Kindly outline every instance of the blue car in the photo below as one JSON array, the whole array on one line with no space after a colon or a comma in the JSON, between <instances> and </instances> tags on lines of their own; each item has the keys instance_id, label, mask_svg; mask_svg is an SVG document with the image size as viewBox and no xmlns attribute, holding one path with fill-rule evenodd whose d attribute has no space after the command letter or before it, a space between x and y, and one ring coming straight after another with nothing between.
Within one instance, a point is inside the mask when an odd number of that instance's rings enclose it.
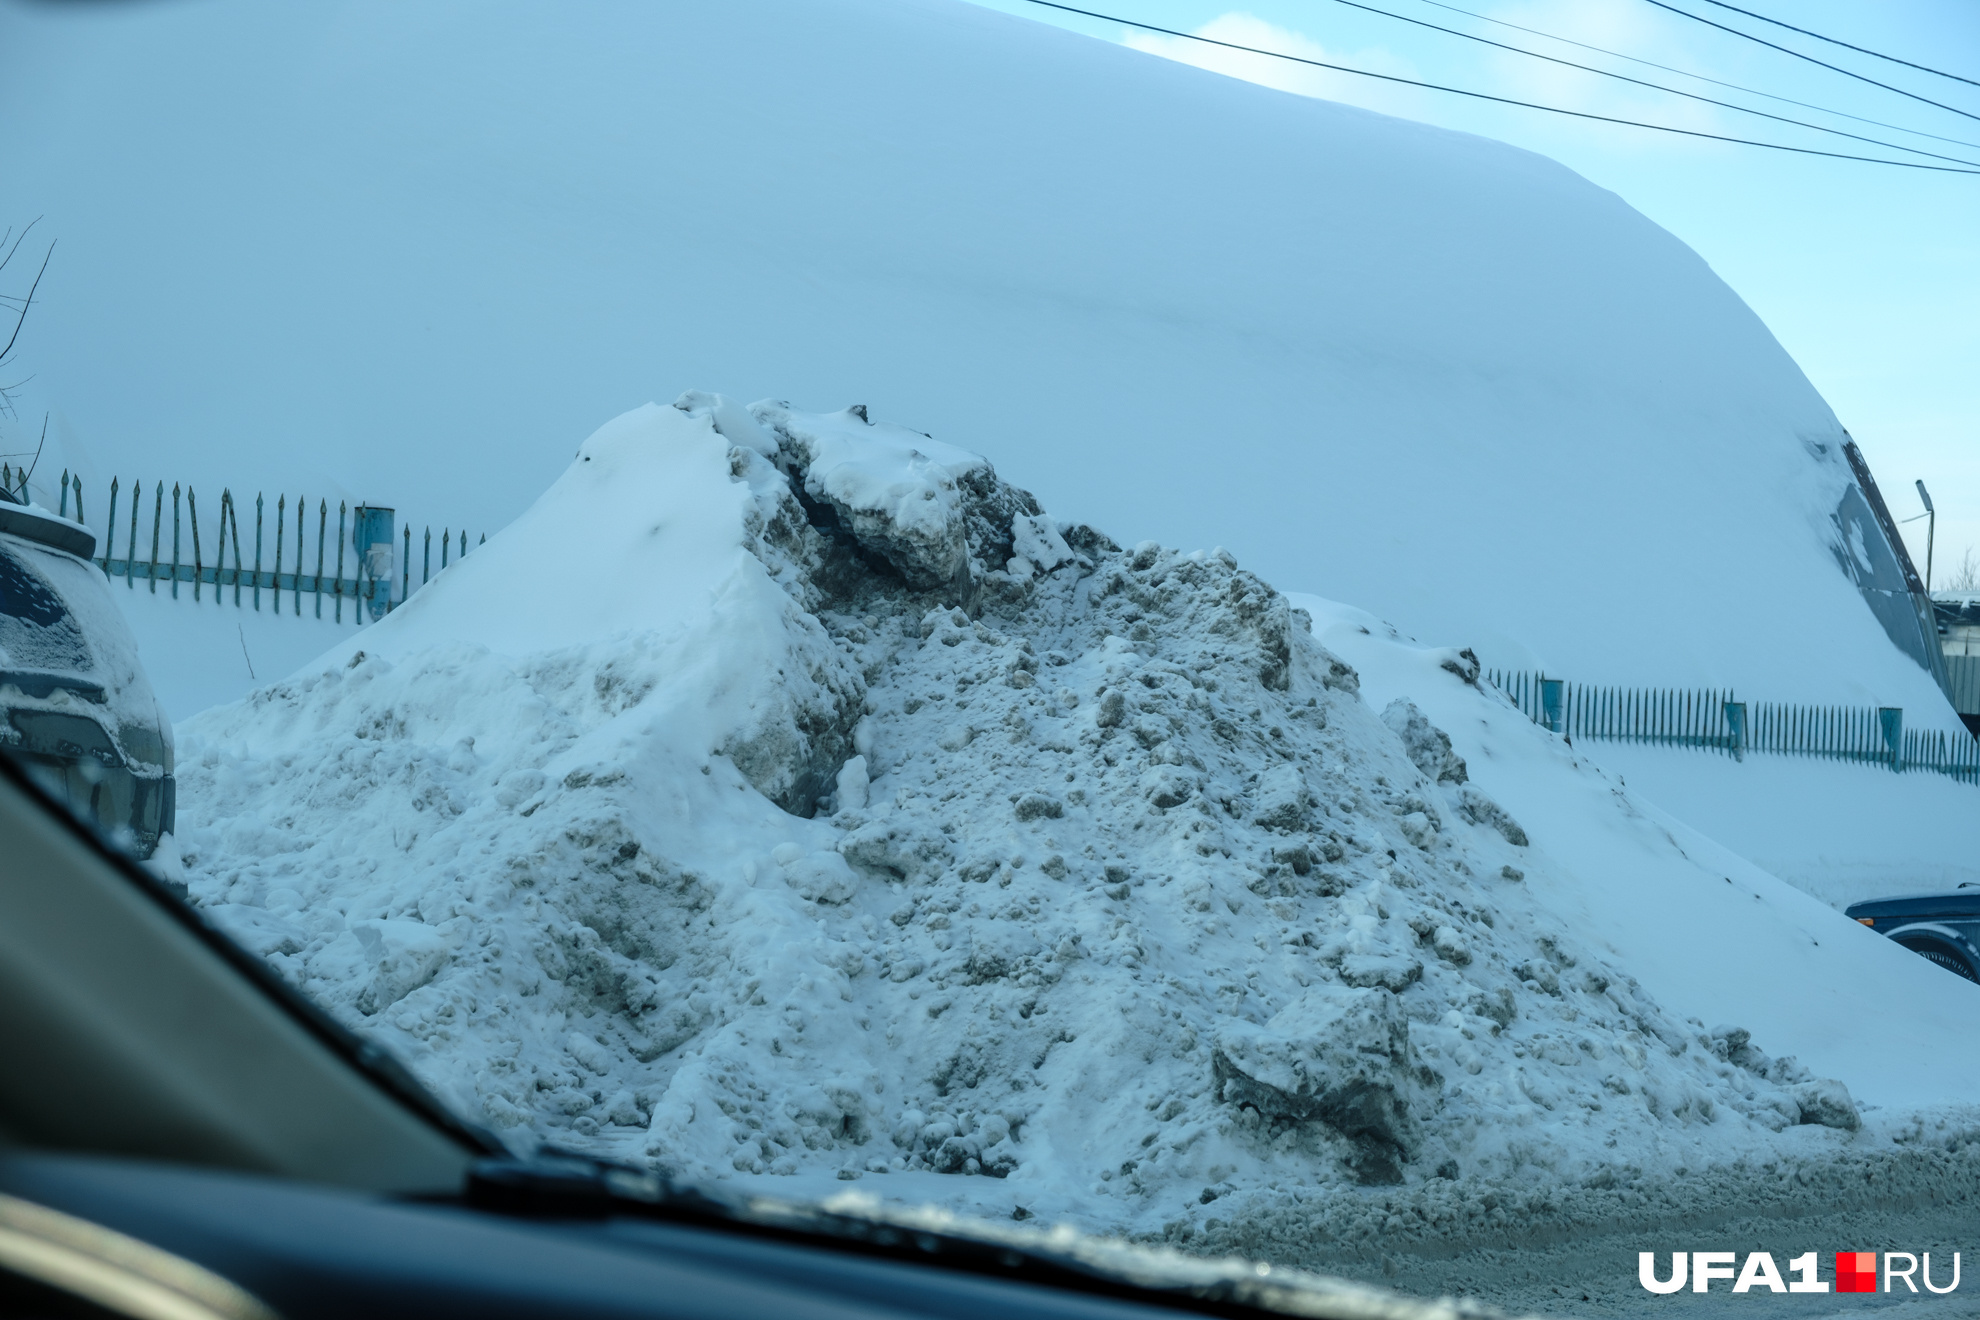
<instances>
[{"instance_id":1,"label":"blue car","mask_svg":"<svg viewBox=\"0 0 1980 1320\"><path fill-rule=\"evenodd\" d=\"M1937 964L1969 980L1980 982L1980 886L1964 886L1950 893L1898 897L1866 901L1849 906L1845 914Z\"/></svg>"}]
</instances>

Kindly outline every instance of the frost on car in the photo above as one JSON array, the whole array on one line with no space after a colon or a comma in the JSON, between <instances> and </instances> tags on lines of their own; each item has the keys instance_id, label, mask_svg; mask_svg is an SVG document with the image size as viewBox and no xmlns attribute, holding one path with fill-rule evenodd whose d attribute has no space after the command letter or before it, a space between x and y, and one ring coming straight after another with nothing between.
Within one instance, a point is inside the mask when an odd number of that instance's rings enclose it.
<instances>
[{"instance_id":1,"label":"frost on car","mask_svg":"<svg viewBox=\"0 0 1980 1320\"><path fill-rule=\"evenodd\" d=\"M109 594L108 583L90 561L96 538L88 529L0 493L0 746L24 764L45 789L137 854L148 857L175 822L172 733L139 662L135 640Z\"/></svg>"}]
</instances>

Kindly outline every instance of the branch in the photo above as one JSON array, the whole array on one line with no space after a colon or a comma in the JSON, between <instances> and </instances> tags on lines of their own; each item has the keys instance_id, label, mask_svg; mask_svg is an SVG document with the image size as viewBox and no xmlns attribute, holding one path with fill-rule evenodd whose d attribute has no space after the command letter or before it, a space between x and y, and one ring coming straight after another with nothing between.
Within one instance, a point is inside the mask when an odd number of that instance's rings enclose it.
<instances>
[{"instance_id":1,"label":"branch","mask_svg":"<svg viewBox=\"0 0 1980 1320\"><path fill-rule=\"evenodd\" d=\"M4 361L13 348L31 305L39 283L52 257L52 252L55 242L51 241L43 262L25 298L22 302L15 326L5 347L0 349L0 361ZM24 229L22 237L26 237Z\"/></svg>"}]
</instances>

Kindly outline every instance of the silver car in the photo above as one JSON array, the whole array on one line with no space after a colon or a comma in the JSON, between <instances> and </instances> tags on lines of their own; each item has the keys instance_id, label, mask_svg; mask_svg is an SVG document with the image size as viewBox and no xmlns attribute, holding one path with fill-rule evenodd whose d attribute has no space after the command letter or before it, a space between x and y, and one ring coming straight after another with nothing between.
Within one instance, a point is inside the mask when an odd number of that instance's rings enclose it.
<instances>
[{"instance_id":1,"label":"silver car","mask_svg":"<svg viewBox=\"0 0 1980 1320\"><path fill-rule=\"evenodd\" d=\"M109 594L106 579L92 562L97 537L87 528L0 491L0 747L12 753L47 791L101 828L123 848L148 857L175 823L172 732L141 666L134 637Z\"/></svg>"}]
</instances>

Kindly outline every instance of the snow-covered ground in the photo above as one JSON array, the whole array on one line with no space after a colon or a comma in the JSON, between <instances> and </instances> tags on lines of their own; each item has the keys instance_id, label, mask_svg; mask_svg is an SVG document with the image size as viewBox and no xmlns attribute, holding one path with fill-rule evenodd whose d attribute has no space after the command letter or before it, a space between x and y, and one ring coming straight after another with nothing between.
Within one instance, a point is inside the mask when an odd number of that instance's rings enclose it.
<instances>
[{"instance_id":1,"label":"snow-covered ground","mask_svg":"<svg viewBox=\"0 0 1980 1320\"><path fill-rule=\"evenodd\" d=\"M155 594L146 580L129 585L121 576L110 581L109 592L134 634L145 669L161 704L175 722L288 675L357 630L353 607L346 602L341 625L336 621L331 601L325 601L321 618L317 617L314 596L304 597L298 614L294 594L283 593L278 611L271 591L262 592L262 609L254 609L251 592L242 591L242 606L234 606L231 586L217 602L210 588L203 587L199 603L192 600L191 584L181 583L182 600L171 597L169 583L159 583Z\"/></svg>"},{"instance_id":2,"label":"snow-covered ground","mask_svg":"<svg viewBox=\"0 0 1980 1320\"><path fill-rule=\"evenodd\" d=\"M1581 748L1585 755L1619 776L1635 792L1780 877L1837 908L1869 898L1945 890L1980 881L1980 788L1931 773L1894 774L1879 767L1795 757L1753 755L1738 763L1715 755L1643 745L1594 741Z\"/></svg>"},{"instance_id":3,"label":"snow-covered ground","mask_svg":"<svg viewBox=\"0 0 1980 1320\"><path fill-rule=\"evenodd\" d=\"M483 1122L713 1179L797 1194L864 1193L1310 1262L1556 1236L1607 1226L1843 1206L1866 1184L1927 1198L1966 1195L1980 1063L1963 1047L1980 995L1660 811L1477 683L1473 656L1408 642L1360 610L1279 593L1221 549L1181 551L1056 520L974 454L849 410L824 416L691 394L609 422L529 512L404 608L289 678L180 726L181 865L208 914Z\"/></svg>"}]
</instances>

